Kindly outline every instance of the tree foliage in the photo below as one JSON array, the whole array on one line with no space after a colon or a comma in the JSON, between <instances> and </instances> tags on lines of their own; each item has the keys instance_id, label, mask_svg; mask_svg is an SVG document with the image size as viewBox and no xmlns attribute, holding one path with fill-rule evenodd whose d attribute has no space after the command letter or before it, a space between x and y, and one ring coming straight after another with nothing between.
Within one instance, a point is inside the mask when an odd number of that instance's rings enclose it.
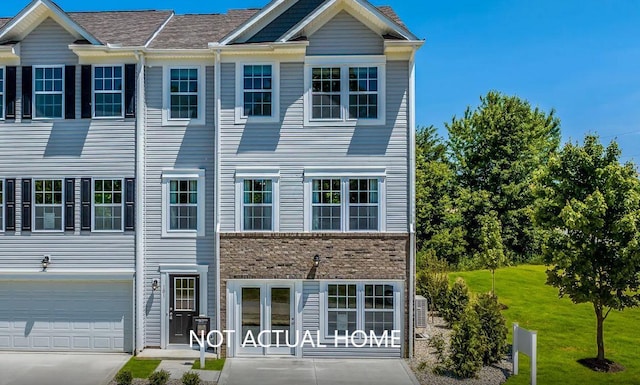
<instances>
[{"instance_id":1,"label":"tree foliage","mask_svg":"<svg viewBox=\"0 0 640 385\"><path fill-rule=\"evenodd\" d=\"M476 254L483 242L478 233L470 230L481 228L481 218L494 210L501 224L501 235L505 252L510 259L516 261L528 260L540 252L538 238L531 220L533 198L530 188L534 172L544 165L549 157L556 151L560 141L559 120L555 118L554 112L547 113L531 106L528 102L514 96L506 96L497 92L491 92L482 98L479 106L475 109L468 108L462 118L455 118L447 125L452 166L456 174L459 199L463 212L462 225L466 230L465 239L472 256Z\"/></svg>"},{"instance_id":2,"label":"tree foliage","mask_svg":"<svg viewBox=\"0 0 640 385\"><path fill-rule=\"evenodd\" d=\"M492 294L479 294L473 305L473 309L478 316L480 323L480 331L483 341L483 364L488 365L499 362L505 355L507 348L507 337L508 331L506 325L506 321L501 312L500 306L496 296Z\"/></svg>"},{"instance_id":3,"label":"tree foliage","mask_svg":"<svg viewBox=\"0 0 640 385\"><path fill-rule=\"evenodd\" d=\"M504 253L504 249L501 232L501 224L495 211L491 211L489 214L481 216L479 221L481 225L479 237L480 241L477 258L483 267L491 271L492 275L492 295L495 295L495 270L507 263Z\"/></svg>"},{"instance_id":4,"label":"tree foliage","mask_svg":"<svg viewBox=\"0 0 640 385\"><path fill-rule=\"evenodd\" d=\"M549 161L548 167L540 171L536 177L535 192L537 199L535 221L544 231L544 259L549 266L547 283L558 288L560 297L567 296L575 303L592 303L596 317L597 333L598 360L605 360L603 329L604 321L612 310L620 310L640 304L640 227L640 184L637 171L633 163L620 164L620 151L615 141L605 148L596 136L587 135L583 145L569 143Z\"/></svg>"}]
</instances>

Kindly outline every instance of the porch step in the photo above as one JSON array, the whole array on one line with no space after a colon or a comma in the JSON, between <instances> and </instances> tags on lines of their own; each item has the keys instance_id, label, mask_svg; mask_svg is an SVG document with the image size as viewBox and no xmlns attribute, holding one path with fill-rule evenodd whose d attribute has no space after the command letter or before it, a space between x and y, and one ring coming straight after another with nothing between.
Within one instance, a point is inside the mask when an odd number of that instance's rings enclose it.
<instances>
[{"instance_id":1,"label":"porch step","mask_svg":"<svg viewBox=\"0 0 640 385\"><path fill-rule=\"evenodd\" d=\"M171 360L187 360L192 361L200 358L200 350L192 350L188 349L145 349L136 356L141 359L148 359ZM213 359L217 358L216 354L208 350L205 354L205 358Z\"/></svg>"}]
</instances>

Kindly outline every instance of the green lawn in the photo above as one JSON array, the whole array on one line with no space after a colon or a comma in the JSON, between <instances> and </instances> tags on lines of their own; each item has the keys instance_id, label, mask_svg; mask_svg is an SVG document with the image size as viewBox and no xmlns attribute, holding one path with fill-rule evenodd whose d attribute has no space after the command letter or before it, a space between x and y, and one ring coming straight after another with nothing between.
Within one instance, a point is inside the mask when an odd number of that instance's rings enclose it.
<instances>
[{"instance_id":1,"label":"green lawn","mask_svg":"<svg viewBox=\"0 0 640 385\"><path fill-rule=\"evenodd\" d=\"M605 349L606 357L626 367L625 372L610 374L596 373L575 362L580 358L595 357L596 353L595 333L596 323L593 309L590 304L575 305L568 299L558 299L558 292L556 288L546 285L545 267L527 265L496 270L496 292L500 302L510 307L504 312L510 332L513 322L518 322L521 327L538 331L538 383L542 385L548 384L577 385L612 384L640 384L640 309L628 309L623 312L612 312L604 324ZM458 277L462 277L474 293L491 291L491 275L489 271L453 272L449 277L452 282ZM509 378L507 385L528 384L530 375L528 357L520 354L520 375Z\"/></svg>"},{"instance_id":2,"label":"green lawn","mask_svg":"<svg viewBox=\"0 0 640 385\"><path fill-rule=\"evenodd\" d=\"M225 358L220 358L222 359L206 359L205 362L205 366L204 370L221 371L223 367L225 362ZM199 360L195 360L192 366L192 369L201 369L200 366L200 360L198 359Z\"/></svg>"},{"instance_id":3,"label":"green lawn","mask_svg":"<svg viewBox=\"0 0 640 385\"><path fill-rule=\"evenodd\" d=\"M158 366L162 360L144 359L137 359L136 357L132 357L125 365L120 371L124 371L127 370L131 371L133 378L141 378L145 379L149 377Z\"/></svg>"}]
</instances>

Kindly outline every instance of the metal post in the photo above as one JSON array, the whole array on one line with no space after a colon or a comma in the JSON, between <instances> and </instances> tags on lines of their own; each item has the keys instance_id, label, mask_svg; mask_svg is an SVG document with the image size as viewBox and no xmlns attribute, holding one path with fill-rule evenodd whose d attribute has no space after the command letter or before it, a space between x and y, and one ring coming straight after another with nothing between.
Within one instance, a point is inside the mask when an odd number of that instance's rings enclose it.
<instances>
[{"instance_id":1,"label":"metal post","mask_svg":"<svg viewBox=\"0 0 640 385\"><path fill-rule=\"evenodd\" d=\"M537 385L537 332L532 332L531 337L531 355L530 359L531 377L531 385Z\"/></svg>"},{"instance_id":2,"label":"metal post","mask_svg":"<svg viewBox=\"0 0 640 385\"><path fill-rule=\"evenodd\" d=\"M200 369L203 370L205 369L205 352L206 348L205 346L208 341L204 343L205 339L205 334L206 333L202 332L201 337L203 341L200 347Z\"/></svg>"},{"instance_id":3,"label":"metal post","mask_svg":"<svg viewBox=\"0 0 640 385\"><path fill-rule=\"evenodd\" d=\"M512 355L513 371L513 375L517 375L518 373L518 323L513 323L513 334Z\"/></svg>"}]
</instances>

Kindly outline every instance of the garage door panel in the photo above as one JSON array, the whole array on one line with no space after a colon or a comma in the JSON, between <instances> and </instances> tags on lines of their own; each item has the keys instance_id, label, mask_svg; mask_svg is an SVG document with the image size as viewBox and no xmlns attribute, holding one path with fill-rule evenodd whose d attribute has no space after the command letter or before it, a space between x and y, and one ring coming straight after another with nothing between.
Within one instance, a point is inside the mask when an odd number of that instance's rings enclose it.
<instances>
[{"instance_id":1,"label":"garage door panel","mask_svg":"<svg viewBox=\"0 0 640 385\"><path fill-rule=\"evenodd\" d=\"M117 281L93 283L88 282L28 281L0 281L0 308L8 310L0 313L0 349L9 350L53 350L130 351L132 344L132 285L130 281Z\"/></svg>"}]
</instances>

